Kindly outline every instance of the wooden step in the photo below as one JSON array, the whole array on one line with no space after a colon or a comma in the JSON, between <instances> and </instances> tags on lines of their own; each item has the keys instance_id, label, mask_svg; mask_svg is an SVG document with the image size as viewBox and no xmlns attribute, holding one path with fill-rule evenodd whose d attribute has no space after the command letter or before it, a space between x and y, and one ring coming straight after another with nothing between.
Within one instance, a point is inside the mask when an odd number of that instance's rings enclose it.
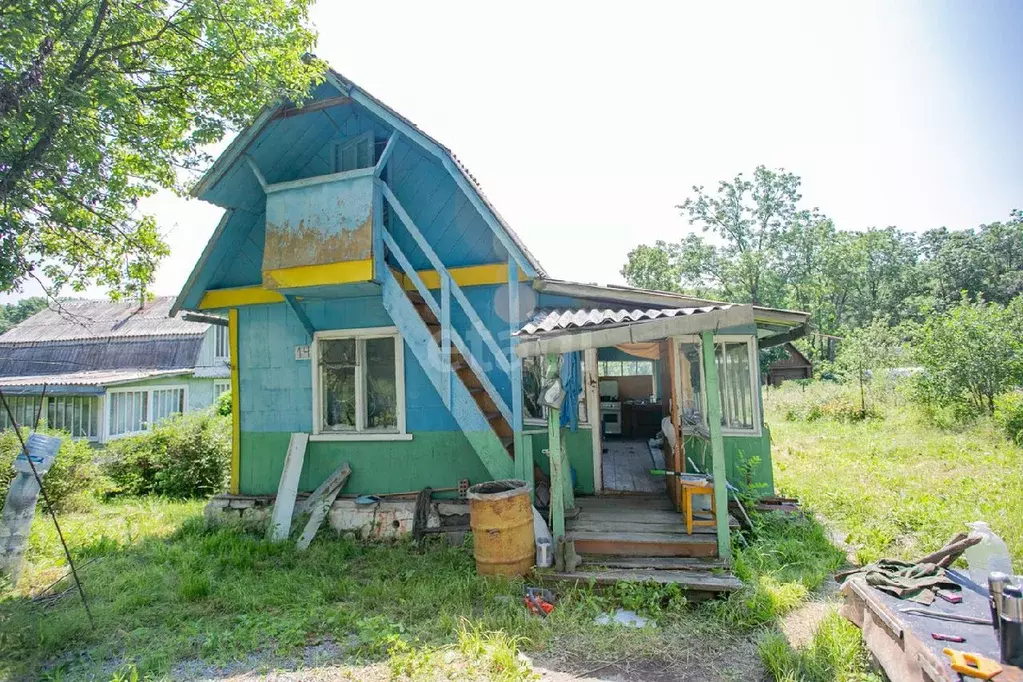
<instances>
[{"instance_id":1,"label":"wooden step","mask_svg":"<svg viewBox=\"0 0 1023 682\"><path fill-rule=\"evenodd\" d=\"M595 520L587 511L581 511L579 517L566 529L572 531L604 531L620 533L646 532L655 533L661 533L686 536L685 524L681 521L680 515L676 514L676 518L668 522L625 521L619 520ZM694 526L693 535L717 532L713 526Z\"/></svg>"},{"instance_id":2,"label":"wooden step","mask_svg":"<svg viewBox=\"0 0 1023 682\"><path fill-rule=\"evenodd\" d=\"M702 592L733 592L742 588L742 583L732 574L716 574L704 571L672 570L642 570L610 569L606 570L580 571L555 573L550 576L557 580L584 582L594 581L598 584L614 584L620 582L651 582L680 585L683 589Z\"/></svg>"},{"instance_id":3,"label":"wooden step","mask_svg":"<svg viewBox=\"0 0 1023 682\"><path fill-rule=\"evenodd\" d=\"M665 557L717 557L717 539L714 533L696 533L692 535L652 532L619 532L580 530L566 533L566 538L575 542L576 551L581 554L646 557L652 556Z\"/></svg>"},{"instance_id":4,"label":"wooden step","mask_svg":"<svg viewBox=\"0 0 1023 682\"><path fill-rule=\"evenodd\" d=\"M583 554L583 565L588 568L605 568L655 570L719 571L729 569L729 562L718 558L661 557L621 556L597 555Z\"/></svg>"}]
</instances>

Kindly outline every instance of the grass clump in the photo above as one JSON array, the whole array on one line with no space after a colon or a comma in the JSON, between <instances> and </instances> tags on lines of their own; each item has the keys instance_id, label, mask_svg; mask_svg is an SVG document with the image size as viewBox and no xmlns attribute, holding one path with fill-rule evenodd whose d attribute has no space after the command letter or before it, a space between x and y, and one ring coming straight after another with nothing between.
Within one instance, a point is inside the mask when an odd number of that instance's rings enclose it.
<instances>
[{"instance_id":1,"label":"grass clump","mask_svg":"<svg viewBox=\"0 0 1023 682\"><path fill-rule=\"evenodd\" d=\"M773 630L762 636L758 644L759 654L770 674L779 682L880 682L881 678L869 671L869 657L858 628L833 611L819 624L811 642L795 650L781 632Z\"/></svg>"}]
</instances>

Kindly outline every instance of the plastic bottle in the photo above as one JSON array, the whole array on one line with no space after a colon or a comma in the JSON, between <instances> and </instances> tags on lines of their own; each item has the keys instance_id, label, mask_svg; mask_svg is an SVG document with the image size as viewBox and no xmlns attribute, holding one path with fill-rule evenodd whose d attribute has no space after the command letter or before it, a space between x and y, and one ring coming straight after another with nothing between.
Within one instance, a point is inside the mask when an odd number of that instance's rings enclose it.
<instances>
[{"instance_id":1,"label":"plastic bottle","mask_svg":"<svg viewBox=\"0 0 1023 682\"><path fill-rule=\"evenodd\" d=\"M971 580L981 586L987 585L988 577L991 572L998 571L1012 575L1012 563L1006 543L992 531L986 522L979 521L967 523L972 533L981 534L981 541L963 552L968 564L969 573Z\"/></svg>"}]
</instances>

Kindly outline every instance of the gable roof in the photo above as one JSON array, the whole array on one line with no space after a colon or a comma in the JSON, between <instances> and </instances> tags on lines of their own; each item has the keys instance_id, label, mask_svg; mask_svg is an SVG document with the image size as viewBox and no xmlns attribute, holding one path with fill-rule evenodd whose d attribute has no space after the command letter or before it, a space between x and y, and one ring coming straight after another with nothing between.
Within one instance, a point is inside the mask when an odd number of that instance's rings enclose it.
<instances>
[{"instance_id":1,"label":"gable roof","mask_svg":"<svg viewBox=\"0 0 1023 682\"><path fill-rule=\"evenodd\" d=\"M450 150L411 121L333 69L327 69L325 83L365 109L377 119L437 159L496 235L497 239L519 264L520 268L529 276L545 276L545 272L537 259L485 195L479 182ZM290 103L278 102L264 108L251 124L234 138L190 192L192 196L211 201L214 190L236 164L243 163L248 150L258 141L271 123L289 108ZM196 285L203 267L213 255L214 247L226 230L233 210L229 207L172 307L170 312L175 313L184 306L189 294ZM305 106L316 105L314 100Z\"/></svg>"},{"instance_id":2,"label":"gable roof","mask_svg":"<svg viewBox=\"0 0 1023 682\"><path fill-rule=\"evenodd\" d=\"M15 345L88 340L131 339L159 337L200 337L211 327L209 323L189 321L176 317L169 317L174 297L157 297L141 306L136 302L115 302L104 300L86 300L62 302L58 308L47 308L32 316L0 336L0 347Z\"/></svg>"}]
</instances>

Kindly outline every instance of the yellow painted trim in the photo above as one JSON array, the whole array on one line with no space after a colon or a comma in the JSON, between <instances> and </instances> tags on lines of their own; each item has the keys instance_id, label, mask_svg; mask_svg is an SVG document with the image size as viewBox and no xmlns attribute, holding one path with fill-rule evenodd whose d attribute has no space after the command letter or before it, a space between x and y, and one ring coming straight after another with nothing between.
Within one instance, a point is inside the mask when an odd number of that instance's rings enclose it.
<instances>
[{"instance_id":1,"label":"yellow painted trim","mask_svg":"<svg viewBox=\"0 0 1023 682\"><path fill-rule=\"evenodd\" d=\"M480 265L448 268L453 280L460 287L485 285L506 284L508 280L508 263L495 263ZM422 270L417 273L429 289L440 289L440 277L438 272L434 270ZM401 280L405 289L410 290L415 288L410 279L403 275ZM525 273L519 269L519 280L524 282L528 279Z\"/></svg>"},{"instance_id":2,"label":"yellow painted trim","mask_svg":"<svg viewBox=\"0 0 1023 682\"><path fill-rule=\"evenodd\" d=\"M267 271L264 276L273 280L279 289L290 289L373 281L373 259L360 260L311 266L305 266ZM255 286L207 290L198 306L202 310L235 308L241 306L284 302L284 296L280 292ZM459 287L506 284L508 273L506 262L449 268L453 280ZM434 270L416 271L429 289L440 289L440 275ZM408 277L395 271L404 288L409 291L415 288ZM527 281L528 277L519 269L519 281Z\"/></svg>"},{"instance_id":3,"label":"yellow painted trim","mask_svg":"<svg viewBox=\"0 0 1023 682\"><path fill-rule=\"evenodd\" d=\"M239 356L238 323L238 309L231 309L228 314L230 355L232 427L232 449L230 479L230 493L235 495L239 494L240 484L240 390L238 360Z\"/></svg>"},{"instance_id":4,"label":"yellow painted trim","mask_svg":"<svg viewBox=\"0 0 1023 682\"><path fill-rule=\"evenodd\" d=\"M373 274L373 259L361 259L363 260L345 261L325 264L293 267L266 271L263 273L264 281L273 281L278 289L288 289L371 281Z\"/></svg>"},{"instance_id":5,"label":"yellow painted trim","mask_svg":"<svg viewBox=\"0 0 1023 682\"><path fill-rule=\"evenodd\" d=\"M203 310L232 308L239 306L258 304L279 303L286 299L278 292L264 289L260 286L241 287L207 290L200 301L199 308Z\"/></svg>"}]
</instances>

